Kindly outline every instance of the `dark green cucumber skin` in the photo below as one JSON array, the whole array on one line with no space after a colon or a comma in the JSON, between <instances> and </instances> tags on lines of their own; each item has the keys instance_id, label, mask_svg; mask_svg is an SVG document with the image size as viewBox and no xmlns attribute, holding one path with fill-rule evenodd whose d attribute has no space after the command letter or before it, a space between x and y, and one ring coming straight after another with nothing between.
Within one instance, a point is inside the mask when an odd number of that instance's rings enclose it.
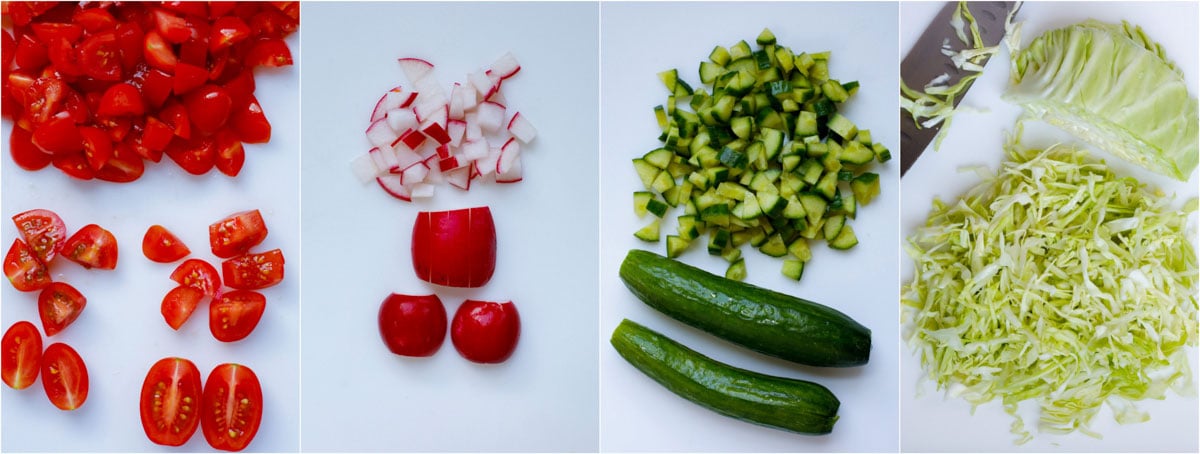
<instances>
[{"instance_id":1,"label":"dark green cucumber skin","mask_svg":"<svg viewBox=\"0 0 1200 454\"><path fill-rule=\"evenodd\" d=\"M871 331L839 311L820 304L725 278L651 252L635 249L630 251L621 266L619 275L629 290L647 305L677 320L758 352L805 365L829 367L848 367L866 364L870 357Z\"/></svg>"},{"instance_id":2,"label":"dark green cucumber skin","mask_svg":"<svg viewBox=\"0 0 1200 454\"><path fill-rule=\"evenodd\" d=\"M677 395L721 414L752 423L803 434L829 434L838 418L839 400L827 388L812 382L768 375L734 367L709 358L635 322L624 320L613 333L611 342L618 353L635 367Z\"/></svg>"}]
</instances>

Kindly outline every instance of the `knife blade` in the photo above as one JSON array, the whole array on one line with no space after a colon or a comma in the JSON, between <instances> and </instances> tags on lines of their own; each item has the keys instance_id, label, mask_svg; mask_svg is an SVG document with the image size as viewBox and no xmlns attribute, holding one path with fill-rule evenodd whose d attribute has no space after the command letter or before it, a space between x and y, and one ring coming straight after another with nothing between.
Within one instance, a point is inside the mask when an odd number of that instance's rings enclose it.
<instances>
[{"instance_id":1,"label":"knife blade","mask_svg":"<svg viewBox=\"0 0 1200 454\"><path fill-rule=\"evenodd\" d=\"M942 51L944 43L949 43L951 50L960 51L969 47L959 39L950 21L957 7L958 2L947 2L928 26L902 61L900 69L902 79L910 88L919 89L943 74L950 76L945 85L953 85L974 72L957 68ZM977 22L984 47L997 46L1005 35L1005 22L1009 13L1015 8L1020 8L1015 2L967 2L967 7ZM941 124L931 127L919 127L909 112L900 108L901 134L901 176L903 176L939 132ZM955 108L974 82L967 84L954 101ZM988 59L986 55L980 66L985 66Z\"/></svg>"}]
</instances>

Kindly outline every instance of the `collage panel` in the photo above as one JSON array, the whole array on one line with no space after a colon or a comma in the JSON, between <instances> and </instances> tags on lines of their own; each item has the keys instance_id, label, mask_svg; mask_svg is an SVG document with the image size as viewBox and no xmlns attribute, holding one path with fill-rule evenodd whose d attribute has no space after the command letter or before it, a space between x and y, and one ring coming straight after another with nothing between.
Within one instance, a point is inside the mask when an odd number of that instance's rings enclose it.
<instances>
[{"instance_id":1,"label":"collage panel","mask_svg":"<svg viewBox=\"0 0 1200 454\"><path fill-rule=\"evenodd\" d=\"M297 11L286 4L182 4L159 7L145 3L4 3L5 57L13 56L8 37L26 47L4 69L0 211L0 241L5 245L7 282L0 286L4 379L0 452L126 452L207 451L216 448L287 452L299 450L300 244L299 180L300 36ZM210 39L221 18L246 26L227 42ZM153 234L155 225L165 228L168 236Z\"/></svg>"},{"instance_id":2,"label":"collage panel","mask_svg":"<svg viewBox=\"0 0 1200 454\"><path fill-rule=\"evenodd\" d=\"M601 450L605 452L864 452L897 450L897 268L898 162L889 155L899 148L895 113L897 3L659 3L604 3L601 8L602 128L601 334Z\"/></svg>"},{"instance_id":3,"label":"collage panel","mask_svg":"<svg viewBox=\"0 0 1200 454\"><path fill-rule=\"evenodd\" d=\"M531 451L598 451L597 270L598 238L598 3L304 3L307 69L304 78L303 235L310 279L304 283L303 402L303 448L314 451Z\"/></svg>"},{"instance_id":4,"label":"collage panel","mask_svg":"<svg viewBox=\"0 0 1200 454\"><path fill-rule=\"evenodd\" d=\"M951 95L961 101L951 124L941 126L942 141L902 149L903 161L916 160L902 179L900 227L907 254L902 260L904 343L900 369L901 451L914 452L1196 452L1200 410L1193 373L1196 368L1196 199L1198 43L1197 3L1099 2L1029 2L1020 6L1009 27L1017 52L1002 44L981 73L957 69L941 51L918 48L920 42L949 43L953 50L977 46L958 39L950 22L956 4L904 2L901 6L901 57L923 54L933 71L900 67L907 86L923 91L934 75L948 74L934 86L953 85L958 77L978 77L966 92ZM970 4L986 47L997 44L1011 4ZM934 123L929 114L918 121Z\"/></svg>"}]
</instances>

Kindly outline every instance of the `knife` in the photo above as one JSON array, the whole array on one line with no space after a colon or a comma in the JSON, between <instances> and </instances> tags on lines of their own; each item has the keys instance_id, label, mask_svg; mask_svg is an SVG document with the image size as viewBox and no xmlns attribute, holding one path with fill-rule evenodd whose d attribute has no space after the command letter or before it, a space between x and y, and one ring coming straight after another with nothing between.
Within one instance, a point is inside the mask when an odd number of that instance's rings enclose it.
<instances>
[{"instance_id":1,"label":"knife","mask_svg":"<svg viewBox=\"0 0 1200 454\"><path fill-rule=\"evenodd\" d=\"M945 85L953 85L966 76L976 72L956 68L950 58L942 53L943 44L947 42L953 50L960 51L969 47L959 39L950 21L959 2L947 2L923 33L903 60L900 69L902 79L908 86L919 90L934 79L944 74L950 76ZM1015 2L967 2L967 7L977 22L984 47L997 46L1005 35L1005 22L1009 13L1015 8L1020 8ZM942 124L926 128L917 126L909 112L900 108L901 120L901 176L903 176L938 133ZM955 108L974 82L967 84L954 101ZM988 58L985 56L981 66L985 66Z\"/></svg>"}]
</instances>

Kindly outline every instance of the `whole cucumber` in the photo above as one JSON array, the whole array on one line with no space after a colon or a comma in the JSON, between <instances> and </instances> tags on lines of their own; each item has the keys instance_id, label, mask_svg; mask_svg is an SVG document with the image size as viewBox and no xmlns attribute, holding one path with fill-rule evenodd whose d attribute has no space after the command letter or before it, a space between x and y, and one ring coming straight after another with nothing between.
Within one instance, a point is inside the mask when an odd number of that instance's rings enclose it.
<instances>
[{"instance_id":1,"label":"whole cucumber","mask_svg":"<svg viewBox=\"0 0 1200 454\"><path fill-rule=\"evenodd\" d=\"M732 342L762 353L805 365L835 367L857 366L868 363L871 343L871 331L843 313L820 304L725 278L651 252L636 249L630 251L621 266L619 275L629 290L647 305L680 321Z\"/></svg>"},{"instance_id":2,"label":"whole cucumber","mask_svg":"<svg viewBox=\"0 0 1200 454\"><path fill-rule=\"evenodd\" d=\"M827 388L812 382L768 375L734 367L709 358L641 325L626 319L613 332L611 343L619 354L639 370L676 394L713 411L744 421L803 434L830 434L836 421L840 402Z\"/></svg>"}]
</instances>

